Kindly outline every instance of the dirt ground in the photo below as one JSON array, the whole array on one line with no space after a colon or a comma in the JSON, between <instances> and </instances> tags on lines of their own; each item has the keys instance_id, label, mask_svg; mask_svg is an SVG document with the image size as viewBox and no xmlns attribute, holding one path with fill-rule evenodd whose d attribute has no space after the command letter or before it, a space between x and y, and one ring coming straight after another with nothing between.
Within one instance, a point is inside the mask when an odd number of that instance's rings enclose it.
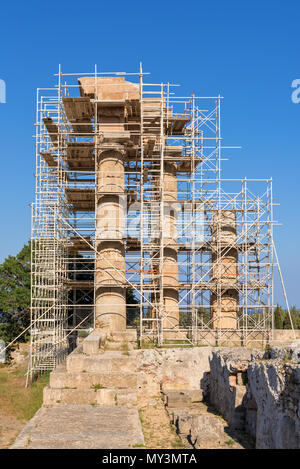
<instances>
[{"instance_id":1,"label":"dirt ground","mask_svg":"<svg viewBox=\"0 0 300 469\"><path fill-rule=\"evenodd\" d=\"M154 396L151 398L140 397L138 403L138 407L142 428L144 434L145 444L146 448L153 449L167 449L182 448L184 447L182 441L176 433L174 426L170 422L170 420L164 405L160 396Z\"/></svg>"},{"instance_id":2,"label":"dirt ground","mask_svg":"<svg viewBox=\"0 0 300 469\"><path fill-rule=\"evenodd\" d=\"M21 420L11 415L1 412L0 413L0 449L5 449L9 447L14 441L19 432L22 430L26 423L26 420Z\"/></svg>"}]
</instances>

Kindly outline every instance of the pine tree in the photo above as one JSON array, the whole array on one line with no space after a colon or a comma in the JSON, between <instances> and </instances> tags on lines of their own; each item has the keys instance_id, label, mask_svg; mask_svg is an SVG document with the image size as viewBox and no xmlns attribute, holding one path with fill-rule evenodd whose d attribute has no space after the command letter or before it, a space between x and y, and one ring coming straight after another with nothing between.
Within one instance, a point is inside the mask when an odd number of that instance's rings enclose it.
<instances>
[{"instance_id":1,"label":"pine tree","mask_svg":"<svg viewBox=\"0 0 300 469\"><path fill-rule=\"evenodd\" d=\"M274 323L275 329L283 329L284 327L284 323L286 315L286 313L277 303L277 305L274 312Z\"/></svg>"}]
</instances>

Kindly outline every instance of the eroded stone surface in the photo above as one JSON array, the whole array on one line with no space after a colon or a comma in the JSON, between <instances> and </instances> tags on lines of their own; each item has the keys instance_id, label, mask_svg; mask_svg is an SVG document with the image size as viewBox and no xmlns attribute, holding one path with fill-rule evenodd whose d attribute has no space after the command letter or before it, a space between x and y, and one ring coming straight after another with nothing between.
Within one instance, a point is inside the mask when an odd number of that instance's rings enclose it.
<instances>
[{"instance_id":1,"label":"eroded stone surface","mask_svg":"<svg viewBox=\"0 0 300 469\"><path fill-rule=\"evenodd\" d=\"M230 427L248 432L256 441L256 448L263 449L291 449L300 448L300 365L294 363L292 353L297 350L298 344L274 347L266 353L243 349L224 349L213 353L209 378L207 397L225 418Z\"/></svg>"},{"instance_id":2,"label":"eroded stone surface","mask_svg":"<svg viewBox=\"0 0 300 469\"><path fill-rule=\"evenodd\" d=\"M255 402L256 412L254 416L256 419L256 427L255 431L256 439L256 448L263 449L271 448L274 449L300 449L300 366L292 363L285 363L277 359L258 362L249 365L248 373L249 383L248 389L249 389L248 399Z\"/></svg>"},{"instance_id":3,"label":"eroded stone surface","mask_svg":"<svg viewBox=\"0 0 300 469\"><path fill-rule=\"evenodd\" d=\"M97 407L86 405L62 405L51 407L43 406L30 421L19 435L12 446L11 449L44 449L48 448L63 449L90 449L131 448L137 445L144 445L144 440L140 425L138 413L136 409L129 409L122 407Z\"/></svg>"},{"instance_id":4,"label":"eroded stone surface","mask_svg":"<svg viewBox=\"0 0 300 469\"><path fill-rule=\"evenodd\" d=\"M202 381L209 370L209 359L212 353L212 347L195 347L188 349L183 348L163 349L148 349L135 351L137 365L139 385L139 392L147 392L149 395L156 394L161 390L182 389L193 389L197 390L202 389Z\"/></svg>"},{"instance_id":5,"label":"eroded stone surface","mask_svg":"<svg viewBox=\"0 0 300 469\"><path fill-rule=\"evenodd\" d=\"M238 438L238 434L229 429L227 422L217 414L213 409L203 402L192 402L187 393L179 397L177 408L169 407L166 399L166 408L169 413L171 421L176 427L177 431L185 445L186 448L205 449L223 449L227 448L238 449L246 447L251 447L244 439ZM179 395L181 391L176 391Z\"/></svg>"},{"instance_id":6,"label":"eroded stone surface","mask_svg":"<svg viewBox=\"0 0 300 469\"><path fill-rule=\"evenodd\" d=\"M207 397L223 416L231 427L242 429L245 425L245 408L243 403L246 393L247 372L249 364L257 358L262 358L263 354L261 351L247 349L240 347L233 349L229 349L225 348L220 351L213 352L210 362L210 369L209 388L207 392Z\"/></svg>"}]
</instances>

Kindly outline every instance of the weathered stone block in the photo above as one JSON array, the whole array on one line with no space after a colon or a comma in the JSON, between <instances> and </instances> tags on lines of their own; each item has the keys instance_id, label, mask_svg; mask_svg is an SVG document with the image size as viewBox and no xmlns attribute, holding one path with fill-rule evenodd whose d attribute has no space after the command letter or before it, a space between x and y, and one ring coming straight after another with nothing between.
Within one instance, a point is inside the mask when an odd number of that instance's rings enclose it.
<instances>
[{"instance_id":1,"label":"weathered stone block","mask_svg":"<svg viewBox=\"0 0 300 469\"><path fill-rule=\"evenodd\" d=\"M137 340L137 333L136 329L128 329L124 331L114 331L110 333L109 338L110 338L114 341L119 342L136 342Z\"/></svg>"},{"instance_id":2,"label":"weathered stone block","mask_svg":"<svg viewBox=\"0 0 300 469\"><path fill-rule=\"evenodd\" d=\"M299 366L292 363L287 363L279 359L275 359L252 363L248 367L249 391L249 400L254 401L257 407L256 442L256 448L261 449L300 449L300 420L297 414L299 407L300 384L299 383Z\"/></svg>"},{"instance_id":3,"label":"weathered stone block","mask_svg":"<svg viewBox=\"0 0 300 469\"><path fill-rule=\"evenodd\" d=\"M118 387L122 388L127 387L133 387L137 386L137 374L128 372L109 372L91 373L89 372L67 373L66 370L60 371L55 371L50 374L50 387L57 388L69 387L70 388L90 388L94 386L100 385L105 388L110 387Z\"/></svg>"},{"instance_id":4,"label":"weathered stone block","mask_svg":"<svg viewBox=\"0 0 300 469\"><path fill-rule=\"evenodd\" d=\"M90 372L115 372L119 371L126 372L132 372L136 371L136 362L133 357L110 355L109 354L114 352L107 352L102 356L98 356L88 357L81 354L71 354L67 359L67 371L72 373L73 372L83 372L81 371Z\"/></svg>"},{"instance_id":5,"label":"weathered stone block","mask_svg":"<svg viewBox=\"0 0 300 469\"><path fill-rule=\"evenodd\" d=\"M170 408L188 407L197 402L201 402L203 397L202 391L200 390L173 390L165 391L164 395L165 399L165 404Z\"/></svg>"},{"instance_id":6,"label":"weathered stone block","mask_svg":"<svg viewBox=\"0 0 300 469\"><path fill-rule=\"evenodd\" d=\"M99 350L101 343L101 339L103 342L104 336L105 335L100 334L96 334L92 333L86 338L85 339L82 344L83 348L83 353L88 355L97 354Z\"/></svg>"},{"instance_id":7,"label":"weathered stone block","mask_svg":"<svg viewBox=\"0 0 300 469\"><path fill-rule=\"evenodd\" d=\"M46 405L69 404L76 404L80 405L85 404L96 404L96 391L92 389L63 389L50 388L49 386L45 386L43 393L43 403Z\"/></svg>"},{"instance_id":8,"label":"weathered stone block","mask_svg":"<svg viewBox=\"0 0 300 469\"><path fill-rule=\"evenodd\" d=\"M194 389L198 390L202 387L205 373L209 372L209 361L212 351L212 347L195 347L190 349L183 348L135 350L136 360L140 383L147 382L147 386L144 386L144 392L150 395L156 393L156 389L161 385L163 391L170 389Z\"/></svg>"},{"instance_id":9,"label":"weathered stone block","mask_svg":"<svg viewBox=\"0 0 300 469\"><path fill-rule=\"evenodd\" d=\"M180 376L177 376L173 378L171 378L167 376L163 376L161 384L161 388L163 392L170 390L182 390L187 389L189 385L189 381L187 379Z\"/></svg>"},{"instance_id":10,"label":"weathered stone block","mask_svg":"<svg viewBox=\"0 0 300 469\"><path fill-rule=\"evenodd\" d=\"M96 401L97 405L108 406L114 406L115 404L116 391L113 389L98 389L96 393Z\"/></svg>"},{"instance_id":11,"label":"weathered stone block","mask_svg":"<svg viewBox=\"0 0 300 469\"><path fill-rule=\"evenodd\" d=\"M190 421L190 440L195 449L202 449L216 447L219 442L220 446L224 441L224 426L222 422L217 418L213 415L207 414L200 414L202 415L193 416Z\"/></svg>"}]
</instances>

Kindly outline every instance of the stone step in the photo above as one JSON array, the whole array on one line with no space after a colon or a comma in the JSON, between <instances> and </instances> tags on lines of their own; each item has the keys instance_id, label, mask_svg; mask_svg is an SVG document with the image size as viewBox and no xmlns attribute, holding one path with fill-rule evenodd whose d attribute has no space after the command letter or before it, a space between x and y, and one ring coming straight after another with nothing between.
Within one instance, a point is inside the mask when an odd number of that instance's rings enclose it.
<instances>
[{"instance_id":1,"label":"stone step","mask_svg":"<svg viewBox=\"0 0 300 469\"><path fill-rule=\"evenodd\" d=\"M135 387L131 388L112 388L90 389L79 389L57 388L52 388L49 386L45 386L43 393L43 404L50 406L61 404L85 405L113 407L114 406L135 407L137 404L137 391Z\"/></svg>"},{"instance_id":2,"label":"stone step","mask_svg":"<svg viewBox=\"0 0 300 469\"><path fill-rule=\"evenodd\" d=\"M116 331L108 333L107 338L108 340L112 340L118 342L136 342L137 340L137 333L136 329L127 329L129 330L121 331Z\"/></svg>"},{"instance_id":3,"label":"stone step","mask_svg":"<svg viewBox=\"0 0 300 469\"><path fill-rule=\"evenodd\" d=\"M136 372L136 359L127 355L123 355L119 352L112 352L108 351L101 355L95 355L90 357L82 354L73 353L68 356L66 361L67 371L71 373L76 372L91 372L95 373L108 372Z\"/></svg>"},{"instance_id":4,"label":"stone step","mask_svg":"<svg viewBox=\"0 0 300 469\"><path fill-rule=\"evenodd\" d=\"M105 350L117 350L125 353L131 350L133 350L134 346L132 343L122 342L117 342L109 340L107 340L105 346Z\"/></svg>"},{"instance_id":5,"label":"stone step","mask_svg":"<svg viewBox=\"0 0 300 469\"><path fill-rule=\"evenodd\" d=\"M116 388L133 387L137 386L137 373L131 372L104 372L100 373L82 372L75 373L67 372L66 368L61 368L53 371L50 375L50 387L55 388L75 388L79 389L86 388L91 388L94 386L100 385L105 388Z\"/></svg>"},{"instance_id":6,"label":"stone step","mask_svg":"<svg viewBox=\"0 0 300 469\"><path fill-rule=\"evenodd\" d=\"M203 398L202 390L170 390L163 393L164 402L169 408L173 408L188 407L193 405L194 403L201 402Z\"/></svg>"},{"instance_id":7,"label":"stone step","mask_svg":"<svg viewBox=\"0 0 300 469\"><path fill-rule=\"evenodd\" d=\"M204 413L203 414L195 415L185 418L180 418L177 422L177 430L180 435L189 435L189 441L192 442L194 448L199 449L219 448L228 438L228 434L224 430L224 424L215 414Z\"/></svg>"},{"instance_id":8,"label":"stone step","mask_svg":"<svg viewBox=\"0 0 300 469\"><path fill-rule=\"evenodd\" d=\"M181 418L181 419L186 417L187 416L191 417L195 415L200 415L209 413L208 412L207 406L205 403L201 402L200 403L196 403L191 406L189 406L185 408L181 407L177 408L175 407L167 408L167 411L170 417L171 422L172 422L175 426L178 419Z\"/></svg>"},{"instance_id":9,"label":"stone step","mask_svg":"<svg viewBox=\"0 0 300 469\"><path fill-rule=\"evenodd\" d=\"M86 405L65 405L61 404L53 407L42 407L27 424L15 441L12 448L17 449L101 449L133 448L145 445L137 409L131 408L132 409L117 406L111 407L101 407Z\"/></svg>"},{"instance_id":10,"label":"stone step","mask_svg":"<svg viewBox=\"0 0 300 469\"><path fill-rule=\"evenodd\" d=\"M101 345L102 346L105 341L106 336L105 334L94 331L89 335L89 336L85 338L82 344L82 347L83 353L90 355L99 353L98 352Z\"/></svg>"}]
</instances>

